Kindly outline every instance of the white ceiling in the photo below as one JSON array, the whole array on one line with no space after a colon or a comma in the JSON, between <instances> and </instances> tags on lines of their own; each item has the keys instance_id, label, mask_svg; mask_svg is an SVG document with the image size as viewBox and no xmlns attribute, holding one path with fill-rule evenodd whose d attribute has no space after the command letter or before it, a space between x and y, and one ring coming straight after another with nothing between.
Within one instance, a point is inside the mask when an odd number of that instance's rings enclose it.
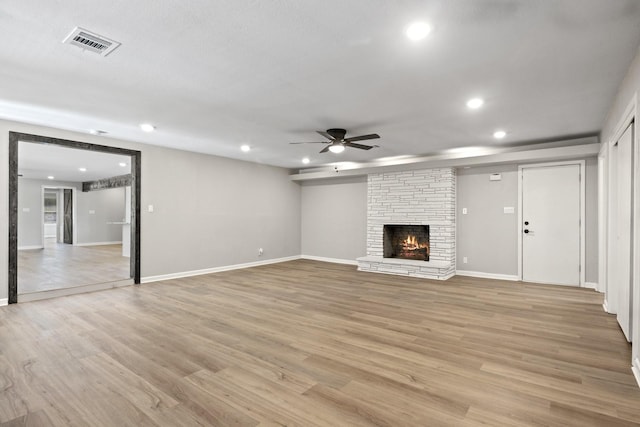
<instances>
[{"instance_id":1,"label":"white ceiling","mask_svg":"<svg viewBox=\"0 0 640 427\"><path fill-rule=\"evenodd\" d=\"M113 177L130 173L131 157L127 156L68 148L54 145L31 143L20 141L18 147L18 170L23 178L34 179L47 179L49 175L54 177L56 181L81 182ZM86 168L85 172L80 171L79 168ZM120 166L120 163L126 163L125 167Z\"/></svg>"},{"instance_id":2,"label":"white ceiling","mask_svg":"<svg viewBox=\"0 0 640 427\"><path fill-rule=\"evenodd\" d=\"M370 161L383 157L427 154L457 147L510 144L597 132L640 42L640 0L472 0L396 1L380 0L316 1L284 0L193 0L178 3L166 0L93 2L83 1L6 0L0 3L0 26L3 36L0 52L0 117L85 132L90 128L108 131L108 136L300 169L302 156L311 157L310 168L337 161ZM342 126L352 135L376 132L382 136L377 149L366 152L349 148L344 154L317 154L321 145L291 145L287 142L323 140L313 131ZM123 43L110 56L103 57L60 43L76 25ZM418 43L407 40L403 30L414 20L427 20L434 28L429 37ZM464 103L473 96L482 96L487 102L479 111L469 111ZM156 124L157 132L144 135L137 126L141 121ZM491 135L499 127L509 132L499 144ZM244 154L238 147L249 143L253 151Z\"/></svg>"}]
</instances>

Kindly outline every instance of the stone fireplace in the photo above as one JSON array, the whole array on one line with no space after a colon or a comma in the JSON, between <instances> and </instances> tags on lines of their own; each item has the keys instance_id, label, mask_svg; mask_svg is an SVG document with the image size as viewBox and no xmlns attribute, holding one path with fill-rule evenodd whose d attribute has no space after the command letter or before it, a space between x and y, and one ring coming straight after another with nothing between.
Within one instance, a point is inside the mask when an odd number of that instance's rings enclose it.
<instances>
[{"instance_id":1,"label":"stone fireplace","mask_svg":"<svg viewBox=\"0 0 640 427\"><path fill-rule=\"evenodd\" d=\"M455 171L452 167L423 170L372 174L368 175L367 240L367 256L358 258L358 270L444 280L455 275ZM428 226L428 261L423 259L390 257L385 254L384 235L385 225L420 227ZM407 246L414 248L421 243L410 241Z\"/></svg>"}]
</instances>

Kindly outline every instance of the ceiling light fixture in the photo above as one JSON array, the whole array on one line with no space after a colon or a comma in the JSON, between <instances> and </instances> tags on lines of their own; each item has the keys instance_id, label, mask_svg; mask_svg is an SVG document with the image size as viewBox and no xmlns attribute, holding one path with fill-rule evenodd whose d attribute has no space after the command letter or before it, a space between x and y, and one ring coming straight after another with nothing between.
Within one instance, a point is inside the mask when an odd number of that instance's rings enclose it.
<instances>
[{"instance_id":1,"label":"ceiling light fixture","mask_svg":"<svg viewBox=\"0 0 640 427\"><path fill-rule=\"evenodd\" d=\"M468 101L467 102L467 107L471 109L477 109L483 106L484 102L484 100L480 98L473 98Z\"/></svg>"},{"instance_id":2,"label":"ceiling light fixture","mask_svg":"<svg viewBox=\"0 0 640 427\"><path fill-rule=\"evenodd\" d=\"M88 170L84 167L81 167L77 169L81 172L85 172Z\"/></svg>"},{"instance_id":3,"label":"ceiling light fixture","mask_svg":"<svg viewBox=\"0 0 640 427\"><path fill-rule=\"evenodd\" d=\"M493 133L494 138L499 139L501 139L505 137L506 136L506 132L502 130L498 130Z\"/></svg>"},{"instance_id":4,"label":"ceiling light fixture","mask_svg":"<svg viewBox=\"0 0 640 427\"><path fill-rule=\"evenodd\" d=\"M119 165L121 167L126 167L127 165L126 163L122 162L120 162Z\"/></svg>"},{"instance_id":5,"label":"ceiling light fixture","mask_svg":"<svg viewBox=\"0 0 640 427\"><path fill-rule=\"evenodd\" d=\"M155 130L155 126L151 125L153 124L146 123L142 123L141 125L140 123L140 129L145 132L152 132Z\"/></svg>"},{"instance_id":6,"label":"ceiling light fixture","mask_svg":"<svg viewBox=\"0 0 640 427\"><path fill-rule=\"evenodd\" d=\"M431 27L427 24L423 22L415 22L408 26L405 33L408 38L413 41L418 41L423 39L427 37L427 36L431 31Z\"/></svg>"},{"instance_id":7,"label":"ceiling light fixture","mask_svg":"<svg viewBox=\"0 0 640 427\"><path fill-rule=\"evenodd\" d=\"M336 154L342 153L345 150L345 146L341 144L334 144L329 147L329 151Z\"/></svg>"},{"instance_id":8,"label":"ceiling light fixture","mask_svg":"<svg viewBox=\"0 0 640 427\"><path fill-rule=\"evenodd\" d=\"M310 163L310 159L307 157L306 157L302 159L302 163L304 164L308 164Z\"/></svg>"},{"instance_id":9,"label":"ceiling light fixture","mask_svg":"<svg viewBox=\"0 0 640 427\"><path fill-rule=\"evenodd\" d=\"M243 145L240 147L243 152L249 152L251 149L252 148L248 145Z\"/></svg>"},{"instance_id":10,"label":"ceiling light fixture","mask_svg":"<svg viewBox=\"0 0 640 427\"><path fill-rule=\"evenodd\" d=\"M50 180L52 180L56 178L53 176L50 176L46 177Z\"/></svg>"}]
</instances>

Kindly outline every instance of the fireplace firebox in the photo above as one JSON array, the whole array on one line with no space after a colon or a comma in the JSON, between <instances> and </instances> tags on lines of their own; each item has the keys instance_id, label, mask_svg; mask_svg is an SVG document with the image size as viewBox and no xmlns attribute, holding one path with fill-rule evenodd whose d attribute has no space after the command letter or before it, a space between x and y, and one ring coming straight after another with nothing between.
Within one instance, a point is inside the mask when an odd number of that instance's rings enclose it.
<instances>
[{"instance_id":1,"label":"fireplace firebox","mask_svg":"<svg viewBox=\"0 0 640 427\"><path fill-rule=\"evenodd\" d=\"M429 261L430 248L429 235L429 225L383 225L383 256L386 258L397 258Z\"/></svg>"}]
</instances>

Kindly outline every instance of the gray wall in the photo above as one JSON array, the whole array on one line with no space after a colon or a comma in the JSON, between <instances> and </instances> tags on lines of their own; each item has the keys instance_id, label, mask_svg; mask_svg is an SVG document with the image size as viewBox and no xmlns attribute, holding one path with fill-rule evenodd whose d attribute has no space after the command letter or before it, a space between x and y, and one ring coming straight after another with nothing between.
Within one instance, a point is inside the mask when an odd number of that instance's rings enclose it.
<instances>
[{"instance_id":1,"label":"gray wall","mask_svg":"<svg viewBox=\"0 0 640 427\"><path fill-rule=\"evenodd\" d=\"M125 189L124 187L87 192L76 192L76 210L77 244L108 242L122 242L122 225L106 224L109 222L118 222L123 221L125 214ZM94 212L92 215L90 211Z\"/></svg>"},{"instance_id":2,"label":"gray wall","mask_svg":"<svg viewBox=\"0 0 640 427\"><path fill-rule=\"evenodd\" d=\"M77 244L108 242L122 242L122 226L108 225L107 222L123 221L125 207L124 188L118 188L82 193L81 188L81 183L50 180L39 180L19 178L18 191L18 247L43 246L41 225L42 215L42 186L59 187L72 187L76 189L74 194L76 198L76 220ZM29 212L24 212L22 208L29 208ZM92 210L95 214L89 214Z\"/></svg>"},{"instance_id":3,"label":"gray wall","mask_svg":"<svg viewBox=\"0 0 640 427\"><path fill-rule=\"evenodd\" d=\"M467 169L458 169L457 194L457 270L509 275L517 275L518 269L517 247L518 189L517 164L508 166L482 167ZM586 282L598 283L597 175L597 158L588 158L586 162L586 198L585 202L586 218L585 234ZM502 173L502 181L489 181L490 173ZM503 207L515 207L514 214L504 214ZM463 257L468 257L468 264L463 264ZM466 207L469 213L463 216L462 211Z\"/></svg>"},{"instance_id":4,"label":"gray wall","mask_svg":"<svg viewBox=\"0 0 640 427\"><path fill-rule=\"evenodd\" d=\"M347 180L343 180L320 183L305 183L302 188L301 203L301 215L302 219L301 244L303 255L331 258L355 261L356 258L366 255L367 194L367 186L366 177Z\"/></svg>"},{"instance_id":5,"label":"gray wall","mask_svg":"<svg viewBox=\"0 0 640 427\"><path fill-rule=\"evenodd\" d=\"M289 172L285 169L194 153L14 122L0 121L0 164L8 165L8 133L14 131L139 150L142 154L141 272L143 277L154 276L300 255L300 186L289 179ZM8 240L8 220L5 214L0 219L0 299L7 298ZM0 173L0 212L8 212L8 173ZM257 251L262 246L265 254L260 258ZM149 204L154 206L154 213L146 211Z\"/></svg>"},{"instance_id":6,"label":"gray wall","mask_svg":"<svg viewBox=\"0 0 640 427\"><path fill-rule=\"evenodd\" d=\"M54 187L73 187L78 189L82 186L78 183L47 180L37 180L33 179L19 178L18 185L18 247L40 247L43 245L41 224L42 218L42 185ZM24 212L23 208L28 208L30 212Z\"/></svg>"},{"instance_id":7,"label":"gray wall","mask_svg":"<svg viewBox=\"0 0 640 427\"><path fill-rule=\"evenodd\" d=\"M517 165L485 167L457 170L457 200L456 204L457 226L456 258L458 270L510 275L518 275L517 241L518 237L517 231L518 191ZM502 181L489 181L490 173L502 173ZM503 214L503 207L514 207L515 214ZM462 215L462 210L465 206L468 211L467 215ZM463 265L463 257L468 257L468 263Z\"/></svg>"}]
</instances>

